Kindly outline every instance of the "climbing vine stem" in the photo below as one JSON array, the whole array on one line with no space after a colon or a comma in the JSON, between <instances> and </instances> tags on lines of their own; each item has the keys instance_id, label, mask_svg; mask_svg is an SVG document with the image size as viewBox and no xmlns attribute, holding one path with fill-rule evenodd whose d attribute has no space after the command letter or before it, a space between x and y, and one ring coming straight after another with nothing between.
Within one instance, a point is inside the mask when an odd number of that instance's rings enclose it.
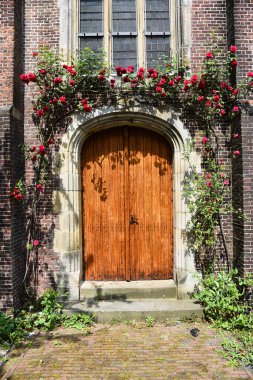
<instances>
[{"instance_id":1,"label":"climbing vine stem","mask_svg":"<svg viewBox=\"0 0 253 380\"><path fill-rule=\"evenodd\" d=\"M172 106L181 110L183 117L191 121L194 119L198 131L205 131L201 141L202 169L190 164L190 171L185 179L184 192L191 216L191 220L188 225L188 244L193 251L203 273L210 272L216 264L217 256L217 228L219 227L222 239L227 268L230 269L229 254L222 223L224 214L234 212L229 201L231 181L220 157L220 139L219 134L221 127L229 129L232 121L236 121L240 114L240 92L244 95L253 89L253 72L248 72L246 78L240 85L240 90L231 84L230 79L237 67L236 47L231 45L225 58L219 57L217 49L210 49L205 55L201 72L197 74L190 73L189 68L177 66L170 60L157 69L151 67L146 70L140 67L136 72L134 66L116 67L114 73L107 67L102 50L96 53L86 47L71 64L64 64L61 56L45 48L33 53L35 68L33 72L21 74L20 79L27 85L31 85L34 94L32 118L37 131L39 146L24 146L25 156L32 168L33 178L21 179L17 182L10 194L13 199L26 205L29 218L27 226L27 267L24 282L32 265L37 266L42 245L46 244L41 238L38 213L43 204L44 193L54 147L59 141L59 137L67 127L66 120L75 112L92 113L95 108L107 105L141 103L162 107ZM227 152L231 159L235 159L242 153L238 150ZM233 138L238 138L238 133L234 133ZM190 163L190 155L185 154Z\"/></svg>"}]
</instances>

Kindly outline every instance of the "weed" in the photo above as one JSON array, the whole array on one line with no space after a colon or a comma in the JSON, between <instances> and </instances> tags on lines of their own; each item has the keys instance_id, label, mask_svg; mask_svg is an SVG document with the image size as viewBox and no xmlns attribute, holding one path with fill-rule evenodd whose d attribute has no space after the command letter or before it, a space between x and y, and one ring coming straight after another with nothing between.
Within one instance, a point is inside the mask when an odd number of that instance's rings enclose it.
<instances>
[{"instance_id":1,"label":"weed","mask_svg":"<svg viewBox=\"0 0 253 380\"><path fill-rule=\"evenodd\" d=\"M153 327L155 323L155 318L151 316L147 316L145 320L147 324L148 327Z\"/></svg>"}]
</instances>

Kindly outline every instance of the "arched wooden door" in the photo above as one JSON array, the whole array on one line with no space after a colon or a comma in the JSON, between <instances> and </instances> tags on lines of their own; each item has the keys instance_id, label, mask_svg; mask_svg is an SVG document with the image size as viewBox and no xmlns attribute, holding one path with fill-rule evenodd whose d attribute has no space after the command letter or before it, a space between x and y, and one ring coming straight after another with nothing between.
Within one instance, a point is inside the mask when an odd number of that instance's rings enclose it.
<instances>
[{"instance_id":1,"label":"arched wooden door","mask_svg":"<svg viewBox=\"0 0 253 380\"><path fill-rule=\"evenodd\" d=\"M125 126L110 129L97 133L89 138L85 143L82 150L83 211L84 257L84 280L122 280L167 279L172 277L173 259L173 243L172 168L172 151L167 141L161 136L149 130Z\"/></svg>"}]
</instances>

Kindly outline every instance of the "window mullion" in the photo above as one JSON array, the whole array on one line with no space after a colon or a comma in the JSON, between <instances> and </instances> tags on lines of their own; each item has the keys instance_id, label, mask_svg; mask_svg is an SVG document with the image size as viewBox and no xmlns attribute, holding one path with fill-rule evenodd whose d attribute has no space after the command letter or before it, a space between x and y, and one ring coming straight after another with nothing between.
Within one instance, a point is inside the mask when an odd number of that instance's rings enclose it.
<instances>
[{"instance_id":1,"label":"window mullion","mask_svg":"<svg viewBox=\"0 0 253 380\"><path fill-rule=\"evenodd\" d=\"M103 3L103 8L104 16L103 20L104 40L104 49L106 53L108 63L112 61L112 54L111 56L112 48L112 0L104 0Z\"/></svg>"},{"instance_id":2,"label":"window mullion","mask_svg":"<svg viewBox=\"0 0 253 380\"><path fill-rule=\"evenodd\" d=\"M137 40L137 54L138 58L137 63L138 61L138 67L142 67L145 66L146 58L146 50L145 45L146 47L145 40L145 23L144 19L145 5L145 0L136 0L137 16L137 31L138 35Z\"/></svg>"}]
</instances>

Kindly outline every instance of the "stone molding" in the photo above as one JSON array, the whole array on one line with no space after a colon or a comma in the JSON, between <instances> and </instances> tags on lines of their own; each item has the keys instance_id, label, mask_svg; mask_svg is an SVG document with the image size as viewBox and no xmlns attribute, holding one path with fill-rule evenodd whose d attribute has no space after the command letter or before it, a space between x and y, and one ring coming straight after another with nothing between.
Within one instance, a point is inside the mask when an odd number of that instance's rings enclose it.
<instances>
[{"instance_id":1,"label":"stone molding","mask_svg":"<svg viewBox=\"0 0 253 380\"><path fill-rule=\"evenodd\" d=\"M182 185L185 175L189 169L188 163L184 156L185 145L192 140L186 127L180 119L180 114L170 108L161 110L151 106L137 105L133 107L119 106L106 106L95 110L90 114L84 115L80 113L74 114L68 128L67 132L63 137L59 153L54 162L54 173L60 178L60 188L54 192L53 197L54 210L59 216L59 228L55 230L54 251L58 252L62 277L56 280L59 287L67 286L61 283L61 278L67 283L70 293L70 299L78 299L80 283L82 282L83 266L82 221L81 165L80 155L84 141L93 134L99 131L119 126L126 125L149 129L164 136L169 142L173 149L173 192L174 214L174 265L173 272L175 281L178 285L178 298L184 298L188 292L193 290L195 268L193 256L188 250L185 239L186 224L190 216L183 198ZM200 156L193 152L195 162L200 168Z\"/></svg>"}]
</instances>

